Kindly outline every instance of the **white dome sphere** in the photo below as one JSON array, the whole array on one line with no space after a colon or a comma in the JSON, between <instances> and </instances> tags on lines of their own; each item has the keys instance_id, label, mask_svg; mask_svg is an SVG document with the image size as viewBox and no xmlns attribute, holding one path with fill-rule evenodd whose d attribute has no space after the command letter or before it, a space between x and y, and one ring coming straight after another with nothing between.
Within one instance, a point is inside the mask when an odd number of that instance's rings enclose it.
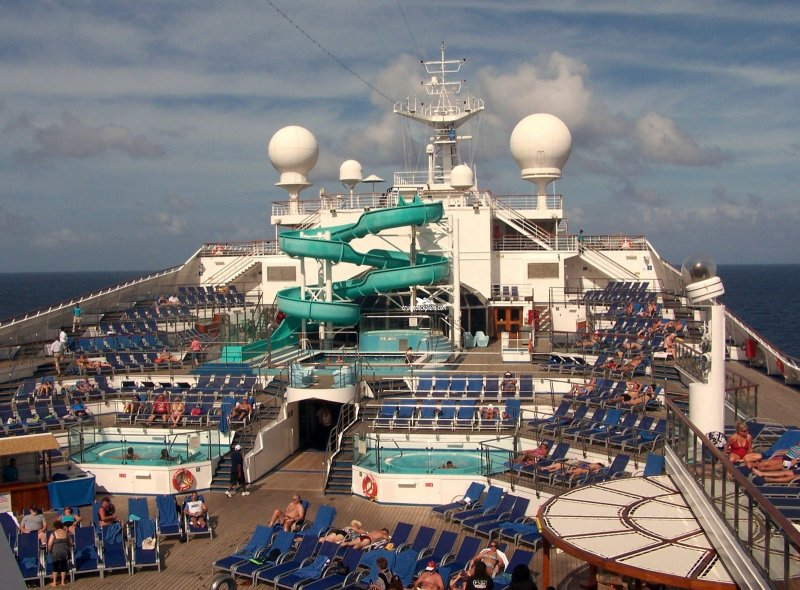
<instances>
[{"instance_id":1,"label":"white dome sphere","mask_svg":"<svg viewBox=\"0 0 800 590\"><path fill-rule=\"evenodd\" d=\"M533 181L540 180L548 182L561 176L561 169L568 159L571 151L572 141L571 134L568 128L558 117L545 113L537 113L526 117L517 124L510 137L510 150L521 171L522 178Z\"/></svg>"},{"instance_id":2,"label":"white dome sphere","mask_svg":"<svg viewBox=\"0 0 800 590\"><path fill-rule=\"evenodd\" d=\"M289 172L304 176L313 168L317 161L319 153L318 142L312 133L303 127L293 125L282 128L273 135L268 145L268 156L274 168L281 174Z\"/></svg>"},{"instance_id":3,"label":"white dome sphere","mask_svg":"<svg viewBox=\"0 0 800 590\"><path fill-rule=\"evenodd\" d=\"M471 188L474 184L474 176L473 172L469 166L461 164L454 167L451 172L450 186L455 189L464 190Z\"/></svg>"},{"instance_id":4,"label":"white dome sphere","mask_svg":"<svg viewBox=\"0 0 800 590\"><path fill-rule=\"evenodd\" d=\"M347 160L340 165L339 181L347 186L352 187L363 180L363 172L361 164L357 161L353 160Z\"/></svg>"}]
</instances>

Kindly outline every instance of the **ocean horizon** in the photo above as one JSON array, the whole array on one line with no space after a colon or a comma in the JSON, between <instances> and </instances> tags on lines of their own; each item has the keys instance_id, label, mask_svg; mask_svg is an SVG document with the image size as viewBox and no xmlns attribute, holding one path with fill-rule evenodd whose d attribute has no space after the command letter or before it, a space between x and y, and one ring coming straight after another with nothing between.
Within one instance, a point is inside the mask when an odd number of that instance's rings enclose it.
<instances>
[{"instance_id":1,"label":"ocean horizon","mask_svg":"<svg viewBox=\"0 0 800 590\"><path fill-rule=\"evenodd\" d=\"M791 356L800 357L800 336L787 319L794 315L787 305L800 290L800 265L778 264L748 264L744 265L718 265L718 272L726 291L722 301L736 315L779 349ZM155 271L92 271L88 272L56 272L0 273L0 320L19 315L145 275Z\"/></svg>"}]
</instances>

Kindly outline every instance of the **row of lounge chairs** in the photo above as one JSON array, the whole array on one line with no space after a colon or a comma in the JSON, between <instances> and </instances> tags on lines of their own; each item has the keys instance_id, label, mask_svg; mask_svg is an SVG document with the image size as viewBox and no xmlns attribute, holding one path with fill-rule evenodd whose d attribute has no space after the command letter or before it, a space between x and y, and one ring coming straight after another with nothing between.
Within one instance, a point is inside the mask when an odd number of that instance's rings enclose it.
<instances>
[{"instance_id":1,"label":"row of lounge chairs","mask_svg":"<svg viewBox=\"0 0 800 590\"><path fill-rule=\"evenodd\" d=\"M385 545L361 549L342 547L336 543L322 540L333 520L336 511L332 507L322 506L318 512L314 525L322 518L329 526L313 526L299 532L287 532L258 525L249 541L230 555L215 561L211 570L227 571L237 578L245 578L253 585L265 583L278 589L329 590L344 588L350 590L364 590L377 580L377 559L382 557L386 559L392 572L397 575L406 587L410 587L415 577L431 560L435 561L446 585L450 577L463 569L480 549L481 542L477 537L466 536L456 550L458 534L451 531L441 531L435 543L436 529L429 526L421 526L412 540L410 524L398 522L391 535L392 549ZM510 572L519 562L529 566L534 552L518 548L512 556L505 573L495 579L495 587L502 589L509 585Z\"/></svg>"},{"instance_id":2,"label":"row of lounge chairs","mask_svg":"<svg viewBox=\"0 0 800 590\"><path fill-rule=\"evenodd\" d=\"M82 337L71 340L68 344L67 349L77 354L90 354L97 355L105 353L141 351L157 351L171 347L169 340L165 334L155 333L125 335L121 334L90 337Z\"/></svg>"},{"instance_id":3,"label":"row of lounge chairs","mask_svg":"<svg viewBox=\"0 0 800 590\"><path fill-rule=\"evenodd\" d=\"M45 399L39 399L32 402L26 400L18 400L13 404L0 404L0 436L4 436L43 433L49 430L61 429L69 425L85 422L93 422L93 417L76 415L72 410L72 403L68 402L68 398L62 396Z\"/></svg>"},{"instance_id":4,"label":"row of lounge chairs","mask_svg":"<svg viewBox=\"0 0 800 590\"><path fill-rule=\"evenodd\" d=\"M162 495L156 497L157 517L151 519L146 498L128 498L128 521L126 525L119 522L100 527L98 514L101 502L95 502L92 508L92 522L75 528L71 538L70 581L81 575L97 575L101 577L114 572L123 571L130 574L145 568L155 568L161 572L162 562L161 539L169 537L182 537L187 539L197 536L214 537L210 519L207 515L205 526L193 526L174 496ZM37 582L44 586L45 579L52 574L52 562L49 555L39 544L37 532L23 533L19 531L15 522L6 514L1 514L0 524L12 550L23 577L28 582ZM191 496L187 496L183 501L184 506ZM76 515L81 512L76 508Z\"/></svg>"},{"instance_id":5,"label":"row of lounge chairs","mask_svg":"<svg viewBox=\"0 0 800 590\"><path fill-rule=\"evenodd\" d=\"M446 397L486 399L521 398L532 398L534 394L533 379L531 375L521 375L518 380L514 377L502 378L497 375L467 374L468 375L448 374L435 376L422 374L418 376L414 385L412 395L416 397Z\"/></svg>"},{"instance_id":6,"label":"row of lounge chairs","mask_svg":"<svg viewBox=\"0 0 800 590\"><path fill-rule=\"evenodd\" d=\"M486 430L514 429L518 424L521 411L520 399L507 400L503 409L486 406L479 406L477 400L458 400L450 399L438 400L429 398L427 399L396 399L384 400L373 423L373 428L396 430L424 429L453 430L457 429ZM492 416L486 415L491 408Z\"/></svg>"},{"instance_id":7,"label":"row of lounge chairs","mask_svg":"<svg viewBox=\"0 0 800 590\"><path fill-rule=\"evenodd\" d=\"M648 297L655 296L655 293L648 293L647 290L649 283L645 281L643 282L630 282L610 281L603 289L587 291L584 296L584 300L588 303L593 303L612 304L620 301L637 300L648 300Z\"/></svg>"}]
</instances>

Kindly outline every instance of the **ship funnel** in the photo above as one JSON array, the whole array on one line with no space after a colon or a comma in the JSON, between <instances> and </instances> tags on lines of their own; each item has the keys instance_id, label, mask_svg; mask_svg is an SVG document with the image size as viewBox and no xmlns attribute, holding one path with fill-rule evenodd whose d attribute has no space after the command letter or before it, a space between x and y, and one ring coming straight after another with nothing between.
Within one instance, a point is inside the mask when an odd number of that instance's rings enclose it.
<instances>
[{"instance_id":1,"label":"ship funnel","mask_svg":"<svg viewBox=\"0 0 800 590\"><path fill-rule=\"evenodd\" d=\"M557 117L544 113L530 115L519 122L512 132L510 140L510 150L521 171L521 178L535 184L538 189L538 195L545 195L547 185L554 180L560 178L562 169L570 155L572 142L571 133L565 124Z\"/></svg>"}]
</instances>

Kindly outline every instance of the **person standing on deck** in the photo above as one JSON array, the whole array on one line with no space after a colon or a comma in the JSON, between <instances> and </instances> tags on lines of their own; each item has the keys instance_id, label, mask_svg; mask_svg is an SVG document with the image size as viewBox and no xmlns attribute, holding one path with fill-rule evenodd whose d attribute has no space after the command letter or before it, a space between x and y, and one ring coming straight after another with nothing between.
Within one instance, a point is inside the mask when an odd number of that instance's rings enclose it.
<instances>
[{"instance_id":1,"label":"person standing on deck","mask_svg":"<svg viewBox=\"0 0 800 590\"><path fill-rule=\"evenodd\" d=\"M82 310L79 303L76 303L73 309L73 313L72 330L73 333L77 332L78 328L80 327L81 321Z\"/></svg>"},{"instance_id":2,"label":"person standing on deck","mask_svg":"<svg viewBox=\"0 0 800 590\"><path fill-rule=\"evenodd\" d=\"M60 340L56 339L51 345L51 351L54 358L56 373L57 375L61 375L61 361L63 354L64 350L64 346Z\"/></svg>"},{"instance_id":3,"label":"person standing on deck","mask_svg":"<svg viewBox=\"0 0 800 590\"><path fill-rule=\"evenodd\" d=\"M195 337L191 342L190 347L192 352L193 362L196 367L201 363L202 359L202 344L199 338Z\"/></svg>"},{"instance_id":4,"label":"person standing on deck","mask_svg":"<svg viewBox=\"0 0 800 590\"><path fill-rule=\"evenodd\" d=\"M237 487L241 485L242 491L242 496L248 496L250 493L247 488L244 471L242 449L241 445L236 444L231 454L231 468L230 485L229 490L225 492L228 497L234 497Z\"/></svg>"}]
</instances>

